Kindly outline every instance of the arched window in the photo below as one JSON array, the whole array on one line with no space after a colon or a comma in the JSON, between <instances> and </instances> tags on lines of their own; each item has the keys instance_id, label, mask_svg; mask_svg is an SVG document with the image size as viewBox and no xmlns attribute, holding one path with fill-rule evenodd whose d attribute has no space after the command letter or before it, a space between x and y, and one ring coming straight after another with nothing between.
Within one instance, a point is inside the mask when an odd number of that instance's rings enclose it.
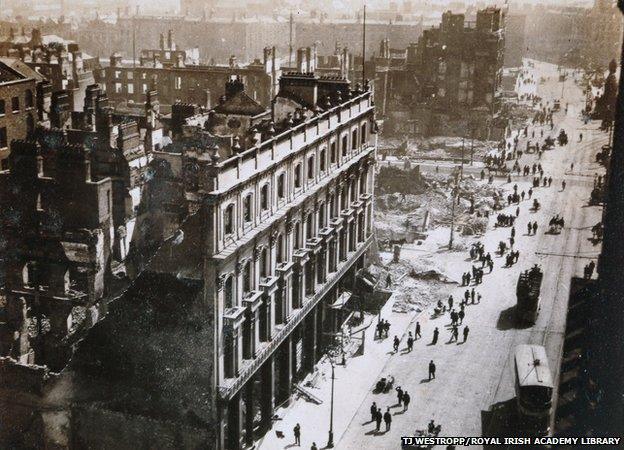
<instances>
[{"instance_id":1,"label":"arched window","mask_svg":"<svg viewBox=\"0 0 624 450\"><path fill-rule=\"evenodd\" d=\"M342 155L343 157L347 155L348 148L348 136L346 135L345 134L342 138Z\"/></svg>"},{"instance_id":2,"label":"arched window","mask_svg":"<svg viewBox=\"0 0 624 450\"><path fill-rule=\"evenodd\" d=\"M308 239L312 238L315 234L313 228L313 213L309 213L306 219L306 238Z\"/></svg>"},{"instance_id":3,"label":"arched window","mask_svg":"<svg viewBox=\"0 0 624 450\"><path fill-rule=\"evenodd\" d=\"M31 90L29 89L28 88L25 92L25 104L26 108L29 108L34 106L33 98L33 94Z\"/></svg>"},{"instance_id":4,"label":"arched window","mask_svg":"<svg viewBox=\"0 0 624 450\"><path fill-rule=\"evenodd\" d=\"M366 193L366 189L367 173L365 170L360 176L360 194L362 194Z\"/></svg>"},{"instance_id":5,"label":"arched window","mask_svg":"<svg viewBox=\"0 0 624 450\"><path fill-rule=\"evenodd\" d=\"M244 221L247 222L251 222L252 218L252 194L250 193L245 196L243 203L244 217Z\"/></svg>"},{"instance_id":6,"label":"arched window","mask_svg":"<svg viewBox=\"0 0 624 450\"><path fill-rule=\"evenodd\" d=\"M357 189L357 184L355 179L354 178L351 182L350 197L350 201L352 202L356 201Z\"/></svg>"},{"instance_id":7,"label":"arched window","mask_svg":"<svg viewBox=\"0 0 624 450\"><path fill-rule=\"evenodd\" d=\"M357 137L357 129L354 129L352 132L352 142L351 140L352 145L352 149L356 150L358 142Z\"/></svg>"},{"instance_id":8,"label":"arched window","mask_svg":"<svg viewBox=\"0 0 624 450\"><path fill-rule=\"evenodd\" d=\"M361 139L361 143L363 146L366 142L367 138L366 131L367 133L367 125L365 122L361 127L361 133L360 137Z\"/></svg>"},{"instance_id":9,"label":"arched window","mask_svg":"<svg viewBox=\"0 0 624 450\"><path fill-rule=\"evenodd\" d=\"M293 244L294 249L299 249L301 244L300 245L301 239L301 223L297 222L294 227L294 246Z\"/></svg>"},{"instance_id":10,"label":"arched window","mask_svg":"<svg viewBox=\"0 0 624 450\"><path fill-rule=\"evenodd\" d=\"M334 217L335 211L335 195L331 195L329 202L329 217L332 218Z\"/></svg>"},{"instance_id":11,"label":"arched window","mask_svg":"<svg viewBox=\"0 0 624 450\"><path fill-rule=\"evenodd\" d=\"M269 207L269 188L268 184L266 184L262 186L261 191L261 209L264 211L268 209Z\"/></svg>"},{"instance_id":12,"label":"arched window","mask_svg":"<svg viewBox=\"0 0 624 450\"><path fill-rule=\"evenodd\" d=\"M308 179L313 179L315 174L314 157L315 156L310 156L308 159L308 165L307 169L308 175Z\"/></svg>"},{"instance_id":13,"label":"arched window","mask_svg":"<svg viewBox=\"0 0 624 450\"><path fill-rule=\"evenodd\" d=\"M232 204L228 205L224 213L224 232L226 235L231 234L233 233L234 227L234 206L235 205Z\"/></svg>"},{"instance_id":14,"label":"arched window","mask_svg":"<svg viewBox=\"0 0 624 450\"><path fill-rule=\"evenodd\" d=\"M278 198L282 199L283 198L285 197L285 173L283 173L278 176L277 183L277 192Z\"/></svg>"},{"instance_id":15,"label":"arched window","mask_svg":"<svg viewBox=\"0 0 624 450\"><path fill-rule=\"evenodd\" d=\"M320 153L319 168L320 172L324 172L325 171L326 163L326 151L324 148Z\"/></svg>"},{"instance_id":16,"label":"arched window","mask_svg":"<svg viewBox=\"0 0 624 450\"><path fill-rule=\"evenodd\" d=\"M336 142L332 142L330 148L330 163L332 164L336 163L337 159L336 144Z\"/></svg>"},{"instance_id":17,"label":"arched window","mask_svg":"<svg viewBox=\"0 0 624 450\"><path fill-rule=\"evenodd\" d=\"M252 290L251 269L251 262L247 261L244 266L243 271L243 294L247 294Z\"/></svg>"},{"instance_id":18,"label":"arched window","mask_svg":"<svg viewBox=\"0 0 624 450\"><path fill-rule=\"evenodd\" d=\"M280 233L277 238L276 243L277 241L276 253L276 257L277 263L283 263L284 261L284 239L282 235Z\"/></svg>"},{"instance_id":19,"label":"arched window","mask_svg":"<svg viewBox=\"0 0 624 450\"><path fill-rule=\"evenodd\" d=\"M265 246L261 251L260 258L260 276L263 278L269 276L268 257L268 252Z\"/></svg>"},{"instance_id":20,"label":"arched window","mask_svg":"<svg viewBox=\"0 0 624 450\"><path fill-rule=\"evenodd\" d=\"M300 188L302 183L302 173L301 163L300 163L296 165L294 172L294 183L296 188Z\"/></svg>"},{"instance_id":21,"label":"arched window","mask_svg":"<svg viewBox=\"0 0 624 450\"><path fill-rule=\"evenodd\" d=\"M233 284L233 276L228 276L224 284L224 309L228 309L234 307Z\"/></svg>"},{"instance_id":22,"label":"arched window","mask_svg":"<svg viewBox=\"0 0 624 450\"><path fill-rule=\"evenodd\" d=\"M319 206L319 228L323 228L326 227L325 220L325 204L323 203L322 202Z\"/></svg>"}]
</instances>

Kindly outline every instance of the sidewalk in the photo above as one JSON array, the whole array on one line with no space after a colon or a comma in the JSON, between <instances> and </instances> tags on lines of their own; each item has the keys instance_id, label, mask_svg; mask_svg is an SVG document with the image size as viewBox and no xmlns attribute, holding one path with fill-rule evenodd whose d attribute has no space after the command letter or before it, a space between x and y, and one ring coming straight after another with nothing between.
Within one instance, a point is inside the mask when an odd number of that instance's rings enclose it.
<instances>
[{"instance_id":1,"label":"sidewalk","mask_svg":"<svg viewBox=\"0 0 624 450\"><path fill-rule=\"evenodd\" d=\"M392 356L392 343L394 334L402 338L412 326L417 314L392 313L394 298L392 295L381 311L381 317L391 323L389 337L382 340L375 340L374 335L377 318L373 316L373 324L365 331L364 355L348 358L346 367L339 365L335 366L334 405L334 441L335 447L367 394L382 375L382 371L387 362ZM271 450L289 448L294 444L293 429L298 422L301 427L301 447L308 450L314 441L319 449L323 448L327 445L330 417L331 383L331 366L329 360L325 357L315 366L321 375L316 387L304 387L324 402L318 405L308 401L304 398L294 399L289 406L275 411L281 420L275 421L271 430L257 442L257 449ZM285 437L281 439L277 438L276 431L281 431ZM401 348L406 345L402 341Z\"/></svg>"}]
</instances>

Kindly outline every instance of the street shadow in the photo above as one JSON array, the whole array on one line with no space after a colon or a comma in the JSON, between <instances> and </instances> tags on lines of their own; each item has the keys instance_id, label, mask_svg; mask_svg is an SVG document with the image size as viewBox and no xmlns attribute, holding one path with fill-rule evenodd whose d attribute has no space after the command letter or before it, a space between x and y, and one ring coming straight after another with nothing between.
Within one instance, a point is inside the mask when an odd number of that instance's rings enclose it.
<instances>
[{"instance_id":1,"label":"street shadow","mask_svg":"<svg viewBox=\"0 0 624 450\"><path fill-rule=\"evenodd\" d=\"M438 344L436 343L431 342L426 345L428 346L434 346Z\"/></svg>"},{"instance_id":2,"label":"street shadow","mask_svg":"<svg viewBox=\"0 0 624 450\"><path fill-rule=\"evenodd\" d=\"M491 406L490 411L481 411L482 433L484 437L490 437L505 436L514 437L523 435L520 425L521 423L517 410L516 398L514 397L506 401L497 403ZM495 447L489 446L484 446L484 449L489 449Z\"/></svg>"},{"instance_id":3,"label":"street shadow","mask_svg":"<svg viewBox=\"0 0 624 450\"><path fill-rule=\"evenodd\" d=\"M284 449L288 449L290 448L297 447L297 444L290 444L286 446L285 445Z\"/></svg>"},{"instance_id":4,"label":"street shadow","mask_svg":"<svg viewBox=\"0 0 624 450\"><path fill-rule=\"evenodd\" d=\"M423 379L421 379L420 384L429 383L429 382L433 381L433 379L425 378Z\"/></svg>"},{"instance_id":5,"label":"street shadow","mask_svg":"<svg viewBox=\"0 0 624 450\"><path fill-rule=\"evenodd\" d=\"M513 306L502 311L499 315L496 326L497 329L503 331L513 329L523 329L530 328L530 324L523 323L518 321L516 317L516 305Z\"/></svg>"},{"instance_id":6,"label":"street shadow","mask_svg":"<svg viewBox=\"0 0 624 450\"><path fill-rule=\"evenodd\" d=\"M405 413L406 411L404 410L400 410L402 411L398 411L392 414L395 416L398 415L401 415Z\"/></svg>"},{"instance_id":7,"label":"street shadow","mask_svg":"<svg viewBox=\"0 0 624 450\"><path fill-rule=\"evenodd\" d=\"M376 430L373 430L366 432L365 435L377 435L381 433Z\"/></svg>"}]
</instances>

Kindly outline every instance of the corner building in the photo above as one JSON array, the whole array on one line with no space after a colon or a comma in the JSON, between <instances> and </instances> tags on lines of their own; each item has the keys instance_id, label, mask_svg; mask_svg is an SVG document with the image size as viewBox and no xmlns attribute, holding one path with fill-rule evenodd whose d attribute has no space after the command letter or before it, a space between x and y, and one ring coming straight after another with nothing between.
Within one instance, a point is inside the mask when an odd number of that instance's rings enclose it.
<instances>
[{"instance_id":1,"label":"corner building","mask_svg":"<svg viewBox=\"0 0 624 450\"><path fill-rule=\"evenodd\" d=\"M166 241L134 285L161 285L160 298L174 297L187 286L194 288L192 301L201 316L202 343L193 353L183 376L198 367L193 377L195 396L184 391L194 413L213 425L214 449L244 449L270 429L275 408L288 402L294 385L310 373L346 317L343 307L348 306L357 269L365 267L373 237L372 222L376 130L372 89L368 86L352 88L344 78L320 77L310 73L291 73L281 77L279 91L268 111L247 95L241 77L229 81L219 106L206 113L191 105L177 104L172 108L172 143L154 154L154 164L170 186L178 182L188 203L189 216L171 238ZM209 384L197 386L198 380L210 380ZM134 341L124 345L141 346Z\"/></svg>"},{"instance_id":2,"label":"corner building","mask_svg":"<svg viewBox=\"0 0 624 450\"><path fill-rule=\"evenodd\" d=\"M209 198L209 217L213 219L212 249L206 279L217 280L209 287L208 296L214 300L219 340L215 349L222 443L229 449L241 448L240 439L252 443L255 416L260 410L261 426L269 428L274 407L289 399L292 385L313 369L320 356L325 333L336 331L341 322L332 306L343 303L356 269L364 267L365 255L372 241L373 192L376 143L372 91L366 90L349 93L351 97L282 132L251 149L222 162ZM299 98L320 102L318 91L324 84L339 100L342 84L304 75L292 75L281 78L279 95L274 104L274 116L278 116L280 103L290 106Z\"/></svg>"}]
</instances>

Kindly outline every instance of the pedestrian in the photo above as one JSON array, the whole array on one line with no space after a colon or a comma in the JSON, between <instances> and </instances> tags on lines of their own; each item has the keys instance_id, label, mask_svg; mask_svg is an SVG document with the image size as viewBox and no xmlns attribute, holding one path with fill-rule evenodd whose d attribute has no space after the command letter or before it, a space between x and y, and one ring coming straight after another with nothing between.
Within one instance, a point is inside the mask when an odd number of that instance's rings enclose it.
<instances>
[{"instance_id":1,"label":"pedestrian","mask_svg":"<svg viewBox=\"0 0 624 450\"><path fill-rule=\"evenodd\" d=\"M389 329L390 329L390 325L389 321L385 320L384 325L385 338L386 337L388 337Z\"/></svg>"},{"instance_id":2,"label":"pedestrian","mask_svg":"<svg viewBox=\"0 0 624 450\"><path fill-rule=\"evenodd\" d=\"M434 329L432 343L433 345L437 344L438 339L439 335L439 331L437 327Z\"/></svg>"},{"instance_id":3,"label":"pedestrian","mask_svg":"<svg viewBox=\"0 0 624 450\"><path fill-rule=\"evenodd\" d=\"M376 419L377 411L377 407L376 402L373 402L370 408L371 418L371 422L374 422Z\"/></svg>"},{"instance_id":4,"label":"pedestrian","mask_svg":"<svg viewBox=\"0 0 624 450\"><path fill-rule=\"evenodd\" d=\"M453 306L454 300L453 301L453 297L454 296L450 295L448 300L449 310L451 310Z\"/></svg>"},{"instance_id":5,"label":"pedestrian","mask_svg":"<svg viewBox=\"0 0 624 450\"><path fill-rule=\"evenodd\" d=\"M390 274L388 272L386 279L386 287L390 287L392 282L392 279Z\"/></svg>"},{"instance_id":6,"label":"pedestrian","mask_svg":"<svg viewBox=\"0 0 624 450\"><path fill-rule=\"evenodd\" d=\"M415 333L415 337L416 339L421 338L421 329L420 324L417 320L416 324Z\"/></svg>"},{"instance_id":7,"label":"pedestrian","mask_svg":"<svg viewBox=\"0 0 624 450\"><path fill-rule=\"evenodd\" d=\"M513 248L515 242L515 240L512 236L510 239L510 249L514 249Z\"/></svg>"},{"instance_id":8,"label":"pedestrian","mask_svg":"<svg viewBox=\"0 0 624 450\"><path fill-rule=\"evenodd\" d=\"M463 322L464 316L465 318L465 313L463 309L458 313L459 321L460 326ZM473 298L473 302L474 304L474 300ZM455 338L457 339L457 335Z\"/></svg>"},{"instance_id":9,"label":"pedestrian","mask_svg":"<svg viewBox=\"0 0 624 450\"><path fill-rule=\"evenodd\" d=\"M479 293L477 297L477 301L479 305L481 303L482 295Z\"/></svg>"},{"instance_id":10,"label":"pedestrian","mask_svg":"<svg viewBox=\"0 0 624 450\"><path fill-rule=\"evenodd\" d=\"M310 450L318 450L318 448L315 442L313 442L313 443Z\"/></svg>"},{"instance_id":11,"label":"pedestrian","mask_svg":"<svg viewBox=\"0 0 624 450\"><path fill-rule=\"evenodd\" d=\"M403 411L406 411L408 408L411 398L407 391L405 391L403 395Z\"/></svg>"},{"instance_id":12,"label":"pedestrian","mask_svg":"<svg viewBox=\"0 0 624 450\"><path fill-rule=\"evenodd\" d=\"M514 238L515 238L515 227L512 226L511 231L510 229L511 237Z\"/></svg>"},{"instance_id":13,"label":"pedestrian","mask_svg":"<svg viewBox=\"0 0 624 450\"><path fill-rule=\"evenodd\" d=\"M386 412L384 414L383 419L385 423L386 427L386 432L390 430L392 419L392 417L388 407Z\"/></svg>"},{"instance_id":14,"label":"pedestrian","mask_svg":"<svg viewBox=\"0 0 624 450\"><path fill-rule=\"evenodd\" d=\"M467 303L470 297L470 292L468 289L465 291L464 298L464 303Z\"/></svg>"},{"instance_id":15,"label":"pedestrian","mask_svg":"<svg viewBox=\"0 0 624 450\"><path fill-rule=\"evenodd\" d=\"M395 334L394 339L393 346L395 354L397 352L398 352L399 345L400 343L399 339Z\"/></svg>"},{"instance_id":16,"label":"pedestrian","mask_svg":"<svg viewBox=\"0 0 624 450\"><path fill-rule=\"evenodd\" d=\"M382 420L382 415L381 410L379 407L376 412L376 418L375 416L376 426L376 431L380 431L380 428Z\"/></svg>"},{"instance_id":17,"label":"pedestrian","mask_svg":"<svg viewBox=\"0 0 624 450\"><path fill-rule=\"evenodd\" d=\"M566 186L566 183L564 179L562 182L562 191L565 190Z\"/></svg>"},{"instance_id":18,"label":"pedestrian","mask_svg":"<svg viewBox=\"0 0 624 450\"><path fill-rule=\"evenodd\" d=\"M401 387L399 386L395 389L397 393L397 402L398 406L401 406L403 401L404 393Z\"/></svg>"},{"instance_id":19,"label":"pedestrian","mask_svg":"<svg viewBox=\"0 0 624 450\"><path fill-rule=\"evenodd\" d=\"M574 163L571 163L571 167L570 165L571 169L571 173L574 169Z\"/></svg>"},{"instance_id":20,"label":"pedestrian","mask_svg":"<svg viewBox=\"0 0 624 450\"><path fill-rule=\"evenodd\" d=\"M532 188L529 188L528 192L529 198L530 199L532 198L533 190Z\"/></svg>"},{"instance_id":21,"label":"pedestrian","mask_svg":"<svg viewBox=\"0 0 624 450\"><path fill-rule=\"evenodd\" d=\"M300 427L299 423L297 423L293 430L295 439L295 444L296 446L300 446L300 436L301 434Z\"/></svg>"},{"instance_id":22,"label":"pedestrian","mask_svg":"<svg viewBox=\"0 0 624 450\"><path fill-rule=\"evenodd\" d=\"M475 290L473 287L470 294L471 298L473 304L474 303L475 297Z\"/></svg>"},{"instance_id":23,"label":"pedestrian","mask_svg":"<svg viewBox=\"0 0 624 450\"><path fill-rule=\"evenodd\" d=\"M492 273L494 265L493 261L491 259L488 263L489 271L489 273Z\"/></svg>"},{"instance_id":24,"label":"pedestrian","mask_svg":"<svg viewBox=\"0 0 624 450\"><path fill-rule=\"evenodd\" d=\"M525 195L526 195L524 190L523 190L520 195L521 195L521 197L522 201L524 201Z\"/></svg>"},{"instance_id":25,"label":"pedestrian","mask_svg":"<svg viewBox=\"0 0 624 450\"><path fill-rule=\"evenodd\" d=\"M467 272L466 275L466 279L467 281L466 286L469 286L470 284L471 276L469 272Z\"/></svg>"},{"instance_id":26,"label":"pedestrian","mask_svg":"<svg viewBox=\"0 0 624 450\"><path fill-rule=\"evenodd\" d=\"M548 182L548 187L550 187L552 183L553 179L552 181L552 177L549 177Z\"/></svg>"},{"instance_id":27,"label":"pedestrian","mask_svg":"<svg viewBox=\"0 0 624 450\"><path fill-rule=\"evenodd\" d=\"M463 342L466 342L468 337L469 331L469 327L467 326L465 326L463 332Z\"/></svg>"},{"instance_id":28,"label":"pedestrian","mask_svg":"<svg viewBox=\"0 0 624 450\"><path fill-rule=\"evenodd\" d=\"M435 379L435 377L436 367L432 359L429 364L429 380Z\"/></svg>"},{"instance_id":29,"label":"pedestrian","mask_svg":"<svg viewBox=\"0 0 624 450\"><path fill-rule=\"evenodd\" d=\"M538 226L537 222L534 222L532 227L533 229L533 234L536 234Z\"/></svg>"},{"instance_id":30,"label":"pedestrian","mask_svg":"<svg viewBox=\"0 0 624 450\"><path fill-rule=\"evenodd\" d=\"M531 235L532 229L532 225L530 221L527 225L527 229L528 233L526 234Z\"/></svg>"},{"instance_id":31,"label":"pedestrian","mask_svg":"<svg viewBox=\"0 0 624 450\"><path fill-rule=\"evenodd\" d=\"M407 344L407 348L408 352L411 352L413 348L413 345L414 339L411 332L409 332L408 335Z\"/></svg>"},{"instance_id":32,"label":"pedestrian","mask_svg":"<svg viewBox=\"0 0 624 450\"><path fill-rule=\"evenodd\" d=\"M520 208L518 206L516 209L515 215L516 213L516 217L519 217L520 212Z\"/></svg>"}]
</instances>

